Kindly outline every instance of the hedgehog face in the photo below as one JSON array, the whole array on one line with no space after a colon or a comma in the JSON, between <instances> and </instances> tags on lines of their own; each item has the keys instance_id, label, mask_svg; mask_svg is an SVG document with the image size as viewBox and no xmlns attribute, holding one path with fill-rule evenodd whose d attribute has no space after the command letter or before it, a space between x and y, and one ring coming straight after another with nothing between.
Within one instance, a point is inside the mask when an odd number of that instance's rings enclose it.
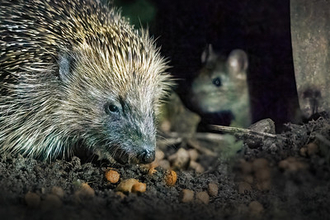
<instances>
[{"instance_id":1,"label":"hedgehog face","mask_svg":"<svg viewBox=\"0 0 330 220\"><path fill-rule=\"evenodd\" d=\"M166 63L146 31L136 31L116 9L104 5L99 1L83 1L79 0L61 1L50 0L44 1L16 1L0 0L0 48L1 62L0 66L1 90L5 95L0 96L0 151L7 151L46 159L50 159L71 154L75 146L83 144L88 149L97 154L102 158L113 158L121 162L149 162L154 159L155 137L155 114L159 100L169 86L169 75L164 72L167 68Z\"/></svg>"},{"instance_id":2,"label":"hedgehog face","mask_svg":"<svg viewBox=\"0 0 330 220\"><path fill-rule=\"evenodd\" d=\"M109 155L119 162L124 163L149 163L153 161L155 156L155 150L156 142L155 137L156 132L154 118L154 112L151 105L149 112L142 112L128 99L119 98L119 100L110 100L105 103L103 111L103 127L104 137L108 140L104 145L96 146L95 151L93 151L101 157L109 157Z\"/></svg>"},{"instance_id":3,"label":"hedgehog face","mask_svg":"<svg viewBox=\"0 0 330 220\"><path fill-rule=\"evenodd\" d=\"M62 102L63 110L65 112L63 121L75 122L67 125L75 134L75 139L82 139L86 146L101 159L105 159L114 160L121 163L148 163L153 161L155 156L156 136L155 120L158 103L161 96L164 91L164 83L162 80L162 69L155 69L149 68L155 66L162 67L163 63L152 63L155 61L148 61L148 66L141 63L132 63L126 60L120 60L117 58L116 62L121 63L121 69L115 68L113 64L109 64L107 60L102 64L102 59L93 60L85 55L91 52L85 50L83 54L75 54L69 58L65 55L61 56L59 62L60 67L59 72L65 94ZM95 56L93 57L107 57L101 55Z\"/></svg>"}]
</instances>

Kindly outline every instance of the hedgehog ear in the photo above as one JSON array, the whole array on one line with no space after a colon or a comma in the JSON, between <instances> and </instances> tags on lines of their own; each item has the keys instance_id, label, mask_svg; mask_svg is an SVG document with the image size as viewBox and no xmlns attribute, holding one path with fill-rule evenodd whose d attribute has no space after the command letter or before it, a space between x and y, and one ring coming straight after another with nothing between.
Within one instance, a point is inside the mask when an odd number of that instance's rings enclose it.
<instances>
[{"instance_id":1,"label":"hedgehog ear","mask_svg":"<svg viewBox=\"0 0 330 220\"><path fill-rule=\"evenodd\" d=\"M70 78L72 67L72 57L66 54L62 55L60 55L59 58L58 62L59 68L59 76L60 80L64 82L68 82Z\"/></svg>"}]
</instances>

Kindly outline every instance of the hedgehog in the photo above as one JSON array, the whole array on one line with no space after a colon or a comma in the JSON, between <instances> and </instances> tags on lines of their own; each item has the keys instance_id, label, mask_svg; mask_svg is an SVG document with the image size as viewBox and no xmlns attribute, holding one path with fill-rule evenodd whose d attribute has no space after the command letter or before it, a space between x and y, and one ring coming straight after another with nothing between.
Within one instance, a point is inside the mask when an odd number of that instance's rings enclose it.
<instances>
[{"instance_id":1,"label":"hedgehog","mask_svg":"<svg viewBox=\"0 0 330 220\"><path fill-rule=\"evenodd\" d=\"M43 159L51 159L73 155L76 149L83 148L102 159L122 163L148 163L153 161L155 152L157 116L161 102L172 84L168 68L168 60L160 54L160 50L153 38L149 36L148 30L134 28L125 17L121 16L120 10L109 4L91 0L0 0L0 115L0 149L2 153L18 154Z\"/></svg>"}]
</instances>

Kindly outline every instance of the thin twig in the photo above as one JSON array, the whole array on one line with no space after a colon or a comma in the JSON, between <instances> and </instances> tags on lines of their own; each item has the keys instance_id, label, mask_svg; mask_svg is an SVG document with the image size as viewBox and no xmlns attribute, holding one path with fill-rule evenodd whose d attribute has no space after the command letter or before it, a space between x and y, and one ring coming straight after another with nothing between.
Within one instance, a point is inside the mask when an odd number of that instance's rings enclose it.
<instances>
[{"instance_id":1,"label":"thin twig","mask_svg":"<svg viewBox=\"0 0 330 220\"><path fill-rule=\"evenodd\" d=\"M278 136L276 134L272 134L264 132L254 131L255 130L241 128L224 126L218 125L210 125L210 129L214 130L215 131L220 131L222 132L231 134L240 139L243 138L253 138L257 137L260 138L264 138L266 137L276 139Z\"/></svg>"}]
</instances>

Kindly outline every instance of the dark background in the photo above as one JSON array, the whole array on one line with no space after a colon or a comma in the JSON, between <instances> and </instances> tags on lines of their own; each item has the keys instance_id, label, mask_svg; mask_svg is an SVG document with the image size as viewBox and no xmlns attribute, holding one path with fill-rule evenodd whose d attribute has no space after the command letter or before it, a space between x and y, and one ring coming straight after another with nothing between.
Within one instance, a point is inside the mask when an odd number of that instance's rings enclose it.
<instances>
[{"instance_id":1,"label":"dark background","mask_svg":"<svg viewBox=\"0 0 330 220\"><path fill-rule=\"evenodd\" d=\"M148 24L151 34L155 36L163 54L170 58L172 67L170 71L176 78L180 79L176 90L184 102L191 81L196 75L201 66L200 57L206 44L213 43L214 49L227 56L231 50L239 48L245 50L249 57L248 80L252 106L253 122L266 118L273 118L279 131L283 128L282 124L290 121L295 122L299 121L298 102L294 75L290 28L290 5L289 0L261 0L257 1L235 0L230 1L216 0L192 0L188 1L178 0L116 0L115 4L122 7L123 14L131 17L132 23L138 22L143 25Z\"/></svg>"}]
</instances>

